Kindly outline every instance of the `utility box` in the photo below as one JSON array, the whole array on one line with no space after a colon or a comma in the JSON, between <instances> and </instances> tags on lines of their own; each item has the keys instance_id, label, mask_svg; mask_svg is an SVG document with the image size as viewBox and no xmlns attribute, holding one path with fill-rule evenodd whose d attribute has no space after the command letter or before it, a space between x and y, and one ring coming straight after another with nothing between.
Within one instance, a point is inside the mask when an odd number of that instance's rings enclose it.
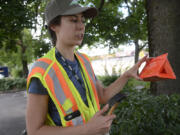
<instances>
[{"instance_id":1,"label":"utility box","mask_svg":"<svg viewBox=\"0 0 180 135\"><path fill-rule=\"evenodd\" d=\"M8 71L8 67L0 67L0 74L4 76L4 77L8 77L9 76Z\"/></svg>"}]
</instances>

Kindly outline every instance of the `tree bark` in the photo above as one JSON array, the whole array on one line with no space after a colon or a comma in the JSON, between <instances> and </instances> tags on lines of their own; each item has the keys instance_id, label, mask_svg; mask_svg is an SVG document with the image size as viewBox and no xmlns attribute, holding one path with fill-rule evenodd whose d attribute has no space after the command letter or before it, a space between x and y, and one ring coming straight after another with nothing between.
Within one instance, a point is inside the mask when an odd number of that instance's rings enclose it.
<instances>
[{"instance_id":1,"label":"tree bark","mask_svg":"<svg viewBox=\"0 0 180 135\"><path fill-rule=\"evenodd\" d=\"M24 56L26 49L26 48L23 44L22 46L22 59L21 57L22 62L23 72L23 77L25 77L25 79L28 75L28 64L26 56L25 58Z\"/></svg>"},{"instance_id":2,"label":"tree bark","mask_svg":"<svg viewBox=\"0 0 180 135\"><path fill-rule=\"evenodd\" d=\"M21 40L19 40L18 44L20 45L21 49L21 57L22 69L23 69L22 73L24 74L21 76L26 78L28 75L28 64L27 59L24 55L26 51L26 47L23 42L22 38L21 36Z\"/></svg>"},{"instance_id":3,"label":"tree bark","mask_svg":"<svg viewBox=\"0 0 180 135\"><path fill-rule=\"evenodd\" d=\"M151 89L154 94L158 95L163 93L164 94L180 93L180 36L179 38L180 30L180 26L179 28L180 20L180 0L146 0L146 6L148 18L148 30L149 52L151 57L154 57L160 55L164 53L168 53L168 58L171 65L176 75L177 79L175 80L168 80L156 82L151 83Z\"/></svg>"},{"instance_id":4,"label":"tree bark","mask_svg":"<svg viewBox=\"0 0 180 135\"><path fill-rule=\"evenodd\" d=\"M136 40L134 41L135 47L135 63L137 63L139 59L139 45L138 40Z\"/></svg>"}]
</instances>

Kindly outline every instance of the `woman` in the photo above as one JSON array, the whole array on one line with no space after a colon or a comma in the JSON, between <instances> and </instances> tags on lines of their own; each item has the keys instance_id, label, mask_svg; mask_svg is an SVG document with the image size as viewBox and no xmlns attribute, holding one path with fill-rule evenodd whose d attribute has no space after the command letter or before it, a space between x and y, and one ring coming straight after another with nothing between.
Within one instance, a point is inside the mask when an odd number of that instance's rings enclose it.
<instances>
[{"instance_id":1,"label":"woman","mask_svg":"<svg viewBox=\"0 0 180 135\"><path fill-rule=\"evenodd\" d=\"M108 87L104 88L95 76L89 60L87 56L81 53L75 52L75 46L81 44L83 39L85 28L84 22L86 18L91 18L97 16L97 10L94 8L82 7L74 0L53 0L47 5L45 14L49 32L55 45L55 47L49 51L46 55L36 61L33 65L27 80L28 92L27 110L26 121L28 135L82 135L89 135L104 134L108 132L115 115L103 115L108 109L108 104L100 110L100 104L106 104L110 98L119 93L130 77L133 77L137 79L140 79L137 74L138 67L146 60L146 56Z\"/></svg>"}]
</instances>

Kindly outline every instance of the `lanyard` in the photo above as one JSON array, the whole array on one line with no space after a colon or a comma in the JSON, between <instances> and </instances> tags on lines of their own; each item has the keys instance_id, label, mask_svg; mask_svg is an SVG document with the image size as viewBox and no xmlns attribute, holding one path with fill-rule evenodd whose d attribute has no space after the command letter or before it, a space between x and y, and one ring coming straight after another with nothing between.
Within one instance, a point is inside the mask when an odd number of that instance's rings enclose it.
<instances>
[{"instance_id":1,"label":"lanyard","mask_svg":"<svg viewBox=\"0 0 180 135\"><path fill-rule=\"evenodd\" d=\"M70 70L75 78L79 83L82 87L84 89L85 89L85 85L84 84L77 74L76 73L74 69L72 67L67 61L60 53L60 51L59 53L57 49L56 48L56 53L58 53L58 55L57 55L63 62L65 66L66 67ZM79 64L79 63L78 62L78 64Z\"/></svg>"},{"instance_id":2,"label":"lanyard","mask_svg":"<svg viewBox=\"0 0 180 135\"><path fill-rule=\"evenodd\" d=\"M82 76L84 79L84 82L83 81L83 80L80 79L78 75L77 75L75 71L67 61L61 54L56 48L55 53L59 55L56 55L62 60L67 68L71 71L75 78L77 80L84 90L86 90L85 85L84 83L85 82L87 87L88 93L92 104L93 104L92 99L90 92L89 87L85 78L85 76L83 72L82 68L77 58L76 57L75 55L76 60L77 59L78 64L80 68L80 70L82 74Z\"/></svg>"}]
</instances>

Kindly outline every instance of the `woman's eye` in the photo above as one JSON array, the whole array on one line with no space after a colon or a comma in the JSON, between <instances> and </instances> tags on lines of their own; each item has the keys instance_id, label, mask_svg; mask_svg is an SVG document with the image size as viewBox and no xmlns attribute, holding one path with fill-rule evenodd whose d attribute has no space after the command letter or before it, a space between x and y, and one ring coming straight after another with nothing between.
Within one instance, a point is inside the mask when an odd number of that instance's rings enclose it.
<instances>
[{"instance_id":1,"label":"woman's eye","mask_svg":"<svg viewBox=\"0 0 180 135\"><path fill-rule=\"evenodd\" d=\"M71 19L71 22L76 23L78 23L79 20L77 19ZM82 22L83 24L87 22L85 21L87 20L83 19L79 22Z\"/></svg>"},{"instance_id":2,"label":"woman's eye","mask_svg":"<svg viewBox=\"0 0 180 135\"><path fill-rule=\"evenodd\" d=\"M73 19L70 21L77 23L78 21L79 20Z\"/></svg>"}]
</instances>

